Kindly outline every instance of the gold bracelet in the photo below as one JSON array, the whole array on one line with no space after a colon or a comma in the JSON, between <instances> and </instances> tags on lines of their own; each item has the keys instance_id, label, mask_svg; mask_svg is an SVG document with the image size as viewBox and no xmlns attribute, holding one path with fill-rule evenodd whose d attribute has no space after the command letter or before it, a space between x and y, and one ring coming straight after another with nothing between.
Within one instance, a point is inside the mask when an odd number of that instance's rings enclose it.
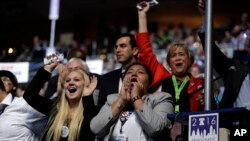
<instances>
[{"instance_id":1,"label":"gold bracelet","mask_svg":"<svg viewBox=\"0 0 250 141\"><path fill-rule=\"evenodd\" d=\"M132 103L133 103L138 100L142 98L140 96L136 96L132 98Z\"/></svg>"}]
</instances>

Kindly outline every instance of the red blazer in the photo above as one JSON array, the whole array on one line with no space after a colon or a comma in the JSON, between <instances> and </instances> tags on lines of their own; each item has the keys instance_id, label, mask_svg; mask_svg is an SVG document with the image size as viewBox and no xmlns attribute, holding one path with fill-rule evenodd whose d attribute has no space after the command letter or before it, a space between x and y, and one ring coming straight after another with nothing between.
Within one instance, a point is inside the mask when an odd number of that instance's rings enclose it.
<instances>
[{"instance_id":1,"label":"red blazer","mask_svg":"<svg viewBox=\"0 0 250 141\"><path fill-rule=\"evenodd\" d=\"M161 84L162 80L168 77L170 77L173 75L160 63L159 63L156 56L152 50L148 31L144 33L139 33L136 35L136 39L139 52L139 61L146 65L150 70L152 74L153 78L150 88L157 90ZM200 102L196 100L199 95L204 95L204 94L201 90L197 92L190 97L190 104L191 102L190 108L192 112L199 111L202 109L204 109L204 105L200 104ZM191 76L189 81L188 90L187 94L192 94L194 91L203 86L204 82L204 80L202 79L197 79L192 76Z\"/></svg>"}]
</instances>

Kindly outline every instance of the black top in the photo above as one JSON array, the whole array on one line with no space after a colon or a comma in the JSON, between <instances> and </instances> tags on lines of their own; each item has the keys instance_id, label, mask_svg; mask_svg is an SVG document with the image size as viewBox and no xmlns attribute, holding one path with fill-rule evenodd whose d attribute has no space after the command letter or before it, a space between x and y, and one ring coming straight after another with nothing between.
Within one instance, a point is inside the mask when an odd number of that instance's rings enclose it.
<instances>
[{"instance_id":1,"label":"black top","mask_svg":"<svg viewBox=\"0 0 250 141\"><path fill-rule=\"evenodd\" d=\"M120 79L122 76L122 70L121 68L116 70L115 70L101 76L98 82L98 86L100 91L99 93L98 102L98 107L101 108L105 103L107 99L107 96L110 94L118 93L119 89L119 85Z\"/></svg>"},{"instance_id":2,"label":"black top","mask_svg":"<svg viewBox=\"0 0 250 141\"><path fill-rule=\"evenodd\" d=\"M233 107L233 104L237 98L239 94L240 89L245 78L248 74L250 70L250 66L245 64L240 63L238 60L234 59L230 59L225 56L221 51L217 45L213 42L213 51L212 49L213 58L212 56L213 67L220 76L221 74L223 81L224 79L224 84L225 88L223 96L220 103L219 104L219 108L229 108ZM199 35L203 48L205 47L205 33L199 33Z\"/></svg>"},{"instance_id":3,"label":"black top","mask_svg":"<svg viewBox=\"0 0 250 141\"><path fill-rule=\"evenodd\" d=\"M189 80L188 82L184 87L180 94L180 98L178 102L176 102L175 93L174 85L172 79L172 77L169 77L165 78L162 82L162 90L163 92L167 92L170 93L173 98L173 100L174 104L172 105L177 105L178 103L180 107L179 111L184 112L190 112L190 103L189 96L187 92L188 87L189 83Z\"/></svg>"},{"instance_id":4,"label":"black top","mask_svg":"<svg viewBox=\"0 0 250 141\"><path fill-rule=\"evenodd\" d=\"M45 97L51 98L49 97L53 96L54 93L56 93L57 89L58 77L59 79L59 74L56 75L51 77L48 81L47 89L46 89L45 93Z\"/></svg>"},{"instance_id":5,"label":"black top","mask_svg":"<svg viewBox=\"0 0 250 141\"><path fill-rule=\"evenodd\" d=\"M53 114L50 114L53 108L54 102L57 100L53 100L53 101L45 97L40 96L39 93L40 90L43 86L46 81L48 81L51 75L52 74L48 72L42 68L40 69L39 69L37 73L32 80L28 86L23 96L27 103L40 112L48 116L53 119ZM95 136L94 135L91 131L90 128L90 122L91 120L95 115L96 114L94 104L92 95L84 97L83 98L82 102L83 100L84 112L84 120L82 124L80 135L80 141L93 141ZM62 140L64 140L63 137Z\"/></svg>"}]
</instances>

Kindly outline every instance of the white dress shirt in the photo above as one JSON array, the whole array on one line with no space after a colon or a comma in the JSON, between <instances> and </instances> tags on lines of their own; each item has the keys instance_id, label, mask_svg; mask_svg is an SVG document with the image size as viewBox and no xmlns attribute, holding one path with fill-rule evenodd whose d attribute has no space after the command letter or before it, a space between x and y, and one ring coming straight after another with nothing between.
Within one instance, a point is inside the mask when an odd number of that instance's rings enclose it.
<instances>
[{"instance_id":1,"label":"white dress shirt","mask_svg":"<svg viewBox=\"0 0 250 141\"><path fill-rule=\"evenodd\" d=\"M8 105L0 117L0 141L38 141L41 134L46 124L47 120L46 116L32 108L23 98L24 97L12 97L12 94L8 94L7 97L0 103L6 104Z\"/></svg>"},{"instance_id":2,"label":"white dress shirt","mask_svg":"<svg viewBox=\"0 0 250 141\"><path fill-rule=\"evenodd\" d=\"M119 80L119 84L118 93L119 93L122 87L123 81L121 76ZM123 73L123 75L126 75L124 74L125 72L125 68L124 70L123 68L121 73ZM124 76L123 76L123 77L124 77Z\"/></svg>"},{"instance_id":3,"label":"white dress shirt","mask_svg":"<svg viewBox=\"0 0 250 141\"><path fill-rule=\"evenodd\" d=\"M248 110L250 110L250 97L249 93L250 89L250 73L248 73L245 78L243 82L242 83L239 93L239 94L235 102L234 103L234 107L243 107L247 109Z\"/></svg>"}]
</instances>

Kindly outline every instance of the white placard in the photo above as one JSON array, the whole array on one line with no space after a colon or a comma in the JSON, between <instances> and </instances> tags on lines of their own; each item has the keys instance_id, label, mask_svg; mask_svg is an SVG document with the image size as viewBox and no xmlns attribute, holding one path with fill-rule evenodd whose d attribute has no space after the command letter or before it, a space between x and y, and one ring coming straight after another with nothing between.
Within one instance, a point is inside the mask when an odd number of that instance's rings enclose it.
<instances>
[{"instance_id":1,"label":"white placard","mask_svg":"<svg viewBox=\"0 0 250 141\"><path fill-rule=\"evenodd\" d=\"M59 18L59 14L60 0L50 0L50 8L49 15L49 19L53 20L57 20Z\"/></svg>"},{"instance_id":2,"label":"white placard","mask_svg":"<svg viewBox=\"0 0 250 141\"><path fill-rule=\"evenodd\" d=\"M10 71L17 77L18 83L27 83L29 78L29 62L20 62L16 63L0 63L0 70L6 70Z\"/></svg>"},{"instance_id":3,"label":"white placard","mask_svg":"<svg viewBox=\"0 0 250 141\"><path fill-rule=\"evenodd\" d=\"M219 114L217 113L211 113L209 114L204 114L190 115L189 118L189 129L188 140L191 141L218 141L219 129Z\"/></svg>"},{"instance_id":4,"label":"white placard","mask_svg":"<svg viewBox=\"0 0 250 141\"><path fill-rule=\"evenodd\" d=\"M96 73L101 75L103 70L103 60L99 59L97 60L88 60L86 61L87 65L88 66L91 73Z\"/></svg>"}]
</instances>

